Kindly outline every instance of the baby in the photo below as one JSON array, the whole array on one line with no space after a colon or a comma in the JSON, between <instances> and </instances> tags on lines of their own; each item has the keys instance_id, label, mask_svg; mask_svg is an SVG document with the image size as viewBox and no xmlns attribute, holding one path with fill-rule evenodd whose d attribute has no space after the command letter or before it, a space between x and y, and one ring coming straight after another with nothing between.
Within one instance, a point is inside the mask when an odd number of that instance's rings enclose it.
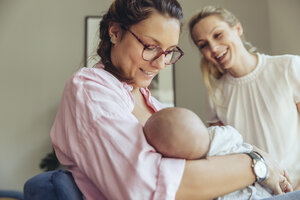
<instances>
[{"instance_id":1,"label":"baby","mask_svg":"<svg viewBox=\"0 0 300 200\"><path fill-rule=\"evenodd\" d=\"M159 111L153 114L147 121L144 127L144 132L147 140L156 150L162 154L167 157L171 157L189 159L197 159L205 157L208 152L209 146L209 135L208 130L198 116L194 113L187 109L181 108L175 107L177 108L166 108Z\"/></svg>"},{"instance_id":2,"label":"baby","mask_svg":"<svg viewBox=\"0 0 300 200\"><path fill-rule=\"evenodd\" d=\"M249 143L244 143L241 135L237 130L230 126L214 126L207 128L198 116L190 110L183 108L176 107L174 108L165 108L153 114L147 121L144 127L145 136L149 144L150 144L159 152L164 156L169 157L188 159L196 159L205 158L206 156L223 155L242 153L248 153L252 151L253 147ZM270 197L272 196L271 192L259 184L256 184L218 198L218 200L241 199L260 199ZM292 186L286 181L283 187L281 186L285 192L292 191Z\"/></svg>"},{"instance_id":3,"label":"baby","mask_svg":"<svg viewBox=\"0 0 300 200\"><path fill-rule=\"evenodd\" d=\"M153 114L147 121L144 127L144 131L147 141L160 153L167 157L181 158L190 160L204 158L207 156L220 155L224 155L236 153L246 153L252 151L252 145L243 142L243 138L237 131L237 130L230 126L214 126L207 128L198 116L193 112L184 108L174 107L176 108L165 108Z\"/></svg>"}]
</instances>

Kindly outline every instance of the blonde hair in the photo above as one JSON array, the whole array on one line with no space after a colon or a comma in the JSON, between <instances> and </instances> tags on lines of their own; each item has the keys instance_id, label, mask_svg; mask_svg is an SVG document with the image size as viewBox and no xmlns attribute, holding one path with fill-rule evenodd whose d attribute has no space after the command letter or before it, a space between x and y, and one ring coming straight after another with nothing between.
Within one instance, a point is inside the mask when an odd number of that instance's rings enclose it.
<instances>
[{"instance_id":1,"label":"blonde hair","mask_svg":"<svg viewBox=\"0 0 300 200\"><path fill-rule=\"evenodd\" d=\"M196 43L193 37L192 31L195 25L201 20L209 16L215 15L225 22L231 27L235 26L236 25L241 22L231 13L227 9L211 6L207 6L202 9L190 19L189 24L189 28L190 36L195 44L197 44ZM209 94L217 105L220 105L220 103L216 101L216 97L214 91L214 89L219 89L219 87L216 82L216 80L220 79L223 75L227 73L227 71L216 65L215 65L209 61L203 56L201 60L200 66L202 73L203 80ZM244 36L242 34L241 39L242 41L244 46L247 50L247 51L251 53L254 53L258 50L248 42L246 41ZM224 93L221 90L222 94Z\"/></svg>"}]
</instances>

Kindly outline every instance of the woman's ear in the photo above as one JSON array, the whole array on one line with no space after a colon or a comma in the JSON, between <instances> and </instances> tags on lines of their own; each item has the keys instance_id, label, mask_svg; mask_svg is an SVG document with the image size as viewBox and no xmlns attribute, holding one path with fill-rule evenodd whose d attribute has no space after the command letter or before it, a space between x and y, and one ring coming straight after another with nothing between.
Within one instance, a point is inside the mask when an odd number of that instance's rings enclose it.
<instances>
[{"instance_id":1,"label":"woman's ear","mask_svg":"<svg viewBox=\"0 0 300 200\"><path fill-rule=\"evenodd\" d=\"M109 28L108 30L110 38L111 43L114 44L115 44L121 40L122 33L122 29L118 23L112 22L109 24Z\"/></svg>"},{"instance_id":2,"label":"woman's ear","mask_svg":"<svg viewBox=\"0 0 300 200\"><path fill-rule=\"evenodd\" d=\"M243 30L242 26L240 22L238 22L235 26L236 29L239 36L241 37L243 34Z\"/></svg>"}]
</instances>

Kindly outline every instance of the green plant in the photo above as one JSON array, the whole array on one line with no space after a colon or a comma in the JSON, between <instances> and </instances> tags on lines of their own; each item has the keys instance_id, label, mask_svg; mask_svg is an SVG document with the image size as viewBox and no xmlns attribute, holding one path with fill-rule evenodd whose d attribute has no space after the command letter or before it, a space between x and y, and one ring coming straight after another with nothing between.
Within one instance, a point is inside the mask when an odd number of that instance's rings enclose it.
<instances>
[{"instance_id":1,"label":"green plant","mask_svg":"<svg viewBox=\"0 0 300 200\"><path fill-rule=\"evenodd\" d=\"M41 169L45 171L49 171L57 169L60 167L60 164L56 156L54 149L53 149L51 153L49 153L41 160L40 165L39 165Z\"/></svg>"}]
</instances>

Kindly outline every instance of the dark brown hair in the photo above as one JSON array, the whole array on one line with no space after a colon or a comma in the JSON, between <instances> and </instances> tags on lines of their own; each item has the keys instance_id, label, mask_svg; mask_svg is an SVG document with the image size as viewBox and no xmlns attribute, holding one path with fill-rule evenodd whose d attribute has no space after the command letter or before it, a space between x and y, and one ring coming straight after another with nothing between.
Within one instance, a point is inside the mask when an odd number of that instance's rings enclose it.
<instances>
[{"instance_id":1,"label":"dark brown hair","mask_svg":"<svg viewBox=\"0 0 300 200\"><path fill-rule=\"evenodd\" d=\"M96 53L100 56L101 60L105 67L105 69L114 75L119 79L123 81L129 80L123 75L123 73L117 69L112 65L110 56L111 50L111 46L110 37L108 31L110 22L114 22L119 23L121 27L125 27L128 28L146 19L151 15L154 10L161 14L170 16L179 20L180 24L182 24L183 13L180 5L177 0L115 0L111 5L108 11L102 17L100 24L100 30L99 32L100 42Z\"/></svg>"}]
</instances>

